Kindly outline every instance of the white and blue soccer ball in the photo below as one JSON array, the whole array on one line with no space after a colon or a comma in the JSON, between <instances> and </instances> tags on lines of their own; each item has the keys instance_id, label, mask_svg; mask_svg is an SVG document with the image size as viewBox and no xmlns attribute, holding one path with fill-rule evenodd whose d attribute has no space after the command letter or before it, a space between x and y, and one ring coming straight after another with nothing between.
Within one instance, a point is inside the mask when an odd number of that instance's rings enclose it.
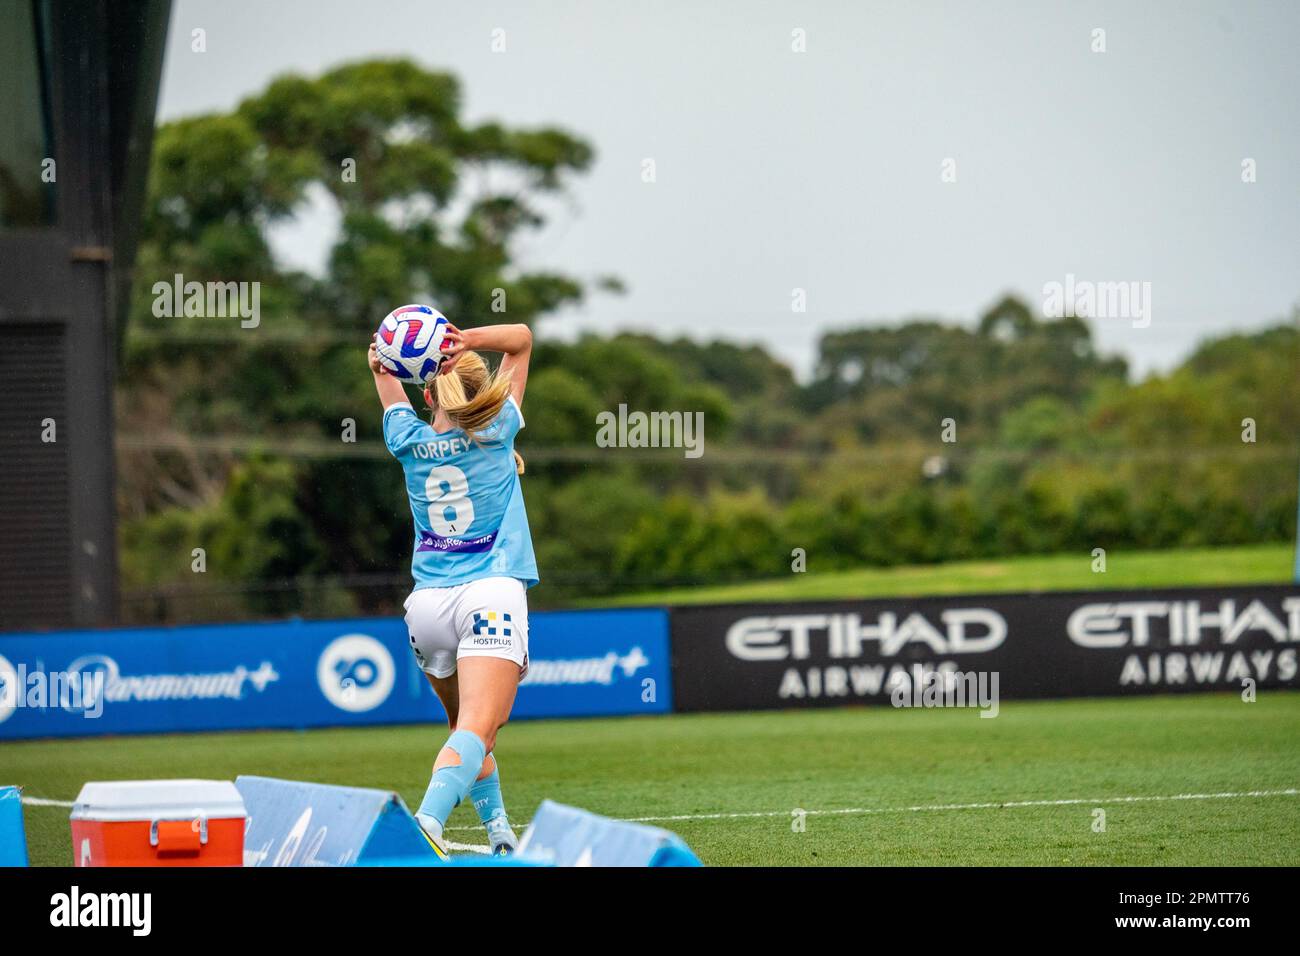
<instances>
[{"instance_id":1,"label":"white and blue soccer ball","mask_svg":"<svg viewBox=\"0 0 1300 956\"><path fill-rule=\"evenodd\" d=\"M442 347L449 321L442 313L428 305L410 304L393 310L383 320L374 336L379 362L393 376L406 383L426 385L437 375L443 359Z\"/></svg>"}]
</instances>

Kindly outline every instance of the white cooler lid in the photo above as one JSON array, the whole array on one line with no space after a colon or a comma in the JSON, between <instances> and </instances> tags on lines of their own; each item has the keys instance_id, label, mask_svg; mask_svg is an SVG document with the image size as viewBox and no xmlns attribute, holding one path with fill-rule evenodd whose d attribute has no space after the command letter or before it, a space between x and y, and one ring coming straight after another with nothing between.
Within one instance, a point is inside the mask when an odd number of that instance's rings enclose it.
<instances>
[{"instance_id":1,"label":"white cooler lid","mask_svg":"<svg viewBox=\"0 0 1300 956\"><path fill-rule=\"evenodd\" d=\"M208 819L241 818L246 816L243 799L232 781L181 779L172 780L88 782L81 789L71 813L71 819L102 821L121 821L200 817Z\"/></svg>"}]
</instances>

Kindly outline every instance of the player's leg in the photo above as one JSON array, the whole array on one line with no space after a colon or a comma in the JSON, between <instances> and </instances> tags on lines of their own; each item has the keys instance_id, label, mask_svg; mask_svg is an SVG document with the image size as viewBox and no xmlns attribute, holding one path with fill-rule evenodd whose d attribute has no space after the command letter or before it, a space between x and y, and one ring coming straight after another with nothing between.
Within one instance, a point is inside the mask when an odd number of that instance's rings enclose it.
<instances>
[{"instance_id":1,"label":"player's leg","mask_svg":"<svg viewBox=\"0 0 1300 956\"><path fill-rule=\"evenodd\" d=\"M438 755L428 790L416 816L424 830L436 841L441 841L446 821L452 811L478 779L488 752L494 743L498 729L508 720L519 678L519 666L512 661L491 657L463 658L458 664L458 688L459 702L456 726Z\"/></svg>"},{"instance_id":2,"label":"player's leg","mask_svg":"<svg viewBox=\"0 0 1300 956\"><path fill-rule=\"evenodd\" d=\"M486 757L477 779L470 789L470 799L488 833L492 854L502 854L512 852L518 841L509 823L501 789L499 770L494 754L490 751ZM454 672L448 677L442 679L426 673L428 680L443 706L446 713L450 729L456 730L459 710L459 690L457 676Z\"/></svg>"},{"instance_id":3,"label":"player's leg","mask_svg":"<svg viewBox=\"0 0 1300 956\"><path fill-rule=\"evenodd\" d=\"M440 678L426 671L426 676L445 711L450 729L455 731L459 707L459 693L457 676L454 670L449 676Z\"/></svg>"},{"instance_id":4,"label":"player's leg","mask_svg":"<svg viewBox=\"0 0 1300 956\"><path fill-rule=\"evenodd\" d=\"M460 638L454 622L455 596L452 589L419 589L410 595L405 604L407 625L412 649L417 661L446 710L450 728L454 738L459 709L459 691L456 673L456 651ZM448 781L439 778L436 765L416 819L436 852L445 859L450 855L442 837L442 826L445 816L438 820L423 813L435 790L446 789ZM458 793L451 806L461 797Z\"/></svg>"},{"instance_id":5,"label":"player's leg","mask_svg":"<svg viewBox=\"0 0 1300 956\"><path fill-rule=\"evenodd\" d=\"M522 582L510 577L494 577L477 581L467 587L462 597L460 623L464 635L458 653L458 665L463 669L470 660L503 660L517 665L517 672L505 667L504 672L515 675L514 686L510 688L510 701L498 716L504 724L513 703L513 692L528 667L528 628L526 590ZM499 769L492 751L494 743L488 740L488 754L478 780L471 790L471 799L487 832L493 854L512 852L519 842L509 823L501 791Z\"/></svg>"},{"instance_id":6,"label":"player's leg","mask_svg":"<svg viewBox=\"0 0 1300 956\"><path fill-rule=\"evenodd\" d=\"M500 657L473 656L460 658L458 662L460 700L457 730L474 734L484 744L484 753L475 768L476 776L487 754L493 747L499 729L507 723L514 701L520 677L520 666L512 660Z\"/></svg>"},{"instance_id":7,"label":"player's leg","mask_svg":"<svg viewBox=\"0 0 1300 956\"><path fill-rule=\"evenodd\" d=\"M489 752L486 757L478 779L471 788L469 796L489 838L490 852L495 855L512 853L519 842L511 826L504 803L498 765L493 753Z\"/></svg>"},{"instance_id":8,"label":"player's leg","mask_svg":"<svg viewBox=\"0 0 1300 956\"><path fill-rule=\"evenodd\" d=\"M482 734L489 751L481 769L478 779L470 789L470 798L488 835L490 852L495 855L510 854L519 843L509 821L501 789L499 769L492 753L497 732L508 720L519 679L519 668L513 661L489 657L467 657L458 661L462 672L470 674L477 685L473 691L474 710L463 713L460 726L474 729Z\"/></svg>"}]
</instances>

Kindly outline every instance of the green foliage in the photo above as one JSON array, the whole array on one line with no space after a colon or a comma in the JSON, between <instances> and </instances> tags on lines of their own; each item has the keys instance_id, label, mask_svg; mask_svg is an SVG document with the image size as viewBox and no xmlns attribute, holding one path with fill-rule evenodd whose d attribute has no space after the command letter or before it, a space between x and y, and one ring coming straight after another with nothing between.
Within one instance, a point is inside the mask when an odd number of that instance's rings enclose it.
<instances>
[{"instance_id":1,"label":"green foliage","mask_svg":"<svg viewBox=\"0 0 1300 956\"><path fill-rule=\"evenodd\" d=\"M308 515L297 503L298 476L292 463L255 457L232 468L223 496L205 506L193 509L169 508L127 524L123 531L124 573L127 585L190 580L226 586L273 582L325 570L321 544L308 522ZM285 613L296 609L293 596L270 591L250 593L243 611L258 613Z\"/></svg>"},{"instance_id":2,"label":"green foliage","mask_svg":"<svg viewBox=\"0 0 1300 956\"><path fill-rule=\"evenodd\" d=\"M682 494L670 496L647 514L620 540L613 575L621 590L695 581L725 581L757 576L772 576L790 563L771 504L759 490L740 495L718 492L702 503Z\"/></svg>"},{"instance_id":3,"label":"green foliage","mask_svg":"<svg viewBox=\"0 0 1300 956\"><path fill-rule=\"evenodd\" d=\"M1085 321L1039 319L1020 301L1006 296L967 328L925 319L823 335L813 381L801 385L773 348L627 334L537 341L519 446L528 463L524 486L544 583L533 598L542 603L656 587L750 580L789 573L792 548L805 548L810 567L827 571L1023 554L1277 541L1294 534L1300 403L1300 332L1288 326L1206 342L1174 372L1131 384L1123 360L1098 354ZM519 269L512 252L516 237L543 224L542 201L594 161L590 145L565 131L464 123L456 79L400 60L348 64L317 78L283 76L230 114L193 117L160 127L117 402L120 433L166 447L120 455L123 580L132 593L225 586L229 596L192 613L214 617L283 613L388 613L398 609L411 545L410 517L399 470L379 444L379 416L362 353L377 318L404 301L432 300L460 325L537 320L588 291L573 277ZM705 457L687 460L679 449L603 449L594 445L598 414L628 410L703 412ZM155 317L153 284L186 279L261 282L261 323L242 330L235 318ZM307 276L276 265L266 230L320 195L337 204L342 222L323 277ZM141 613L167 619L192 612L164 603ZM194 546L207 549L207 574L189 571ZM957 442L940 440L945 418L956 422ZM621 280L604 275L594 287L617 292ZM1257 441L1241 441L1246 418L1255 422Z\"/></svg>"}]
</instances>

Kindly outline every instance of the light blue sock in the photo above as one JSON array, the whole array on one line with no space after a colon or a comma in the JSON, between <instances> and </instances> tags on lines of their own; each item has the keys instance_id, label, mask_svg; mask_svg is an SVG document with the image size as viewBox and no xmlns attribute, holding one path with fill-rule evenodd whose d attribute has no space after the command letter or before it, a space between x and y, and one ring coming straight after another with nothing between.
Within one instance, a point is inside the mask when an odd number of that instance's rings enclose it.
<instances>
[{"instance_id":1,"label":"light blue sock","mask_svg":"<svg viewBox=\"0 0 1300 956\"><path fill-rule=\"evenodd\" d=\"M486 752L484 743L478 736L469 731L457 730L450 735L445 744L460 756L460 764L453 766L446 766L434 772L418 813L430 817L437 822L439 828L443 827L452 811L470 789L481 769Z\"/></svg>"},{"instance_id":2,"label":"light blue sock","mask_svg":"<svg viewBox=\"0 0 1300 956\"><path fill-rule=\"evenodd\" d=\"M494 763L493 771L486 777L477 781L471 786L469 794L481 821L485 824L498 816L505 818L506 814L500 783L499 767L493 755L489 754Z\"/></svg>"}]
</instances>

